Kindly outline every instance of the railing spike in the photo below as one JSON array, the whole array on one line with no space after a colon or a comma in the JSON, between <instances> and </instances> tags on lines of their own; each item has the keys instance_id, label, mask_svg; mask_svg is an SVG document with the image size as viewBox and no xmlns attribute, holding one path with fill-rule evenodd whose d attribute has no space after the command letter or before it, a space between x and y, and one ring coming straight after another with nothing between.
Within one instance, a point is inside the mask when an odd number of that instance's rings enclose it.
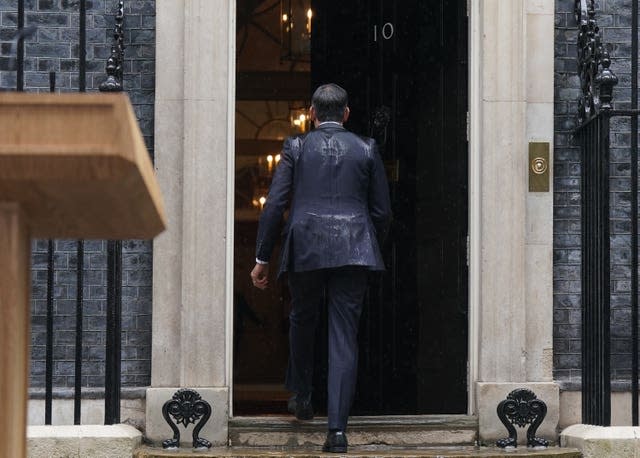
<instances>
[{"instance_id":1,"label":"railing spike","mask_svg":"<svg viewBox=\"0 0 640 458\"><path fill-rule=\"evenodd\" d=\"M114 38L114 42L111 49L111 54L107 61L106 70L107 78L104 82L100 84L99 89L102 92L119 92L123 91L123 80L124 52L125 48L123 27L124 21L124 5L123 0L119 1L115 17Z\"/></svg>"}]
</instances>

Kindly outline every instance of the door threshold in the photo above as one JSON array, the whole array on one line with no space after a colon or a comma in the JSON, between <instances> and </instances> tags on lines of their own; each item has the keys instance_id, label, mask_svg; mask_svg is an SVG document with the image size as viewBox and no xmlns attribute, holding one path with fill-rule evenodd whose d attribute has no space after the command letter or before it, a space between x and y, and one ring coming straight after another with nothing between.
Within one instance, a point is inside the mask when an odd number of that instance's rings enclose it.
<instances>
[{"instance_id":1,"label":"door threshold","mask_svg":"<svg viewBox=\"0 0 640 458\"><path fill-rule=\"evenodd\" d=\"M439 427L445 425L463 427L478 427L478 421L477 416L461 414L437 414L435 415L396 415L374 416L355 416L349 417L349 429L373 426L421 426L425 427L434 426ZM240 427L261 426L278 428L295 427L307 427L314 428L318 426L326 426L327 417L317 417L309 421L300 421L291 415L262 415L260 416L236 416L229 419L229 427Z\"/></svg>"},{"instance_id":2,"label":"door threshold","mask_svg":"<svg viewBox=\"0 0 640 458\"><path fill-rule=\"evenodd\" d=\"M349 419L348 433L349 443L353 445L427 446L450 445L473 445L477 442L478 420L476 416L464 415L428 415L406 416L354 416ZM271 416L235 417L229 420L229 437L231 446L260 447L285 446L315 446L323 444L326 435L327 417L318 417L310 421L299 421L290 416Z\"/></svg>"}]
</instances>

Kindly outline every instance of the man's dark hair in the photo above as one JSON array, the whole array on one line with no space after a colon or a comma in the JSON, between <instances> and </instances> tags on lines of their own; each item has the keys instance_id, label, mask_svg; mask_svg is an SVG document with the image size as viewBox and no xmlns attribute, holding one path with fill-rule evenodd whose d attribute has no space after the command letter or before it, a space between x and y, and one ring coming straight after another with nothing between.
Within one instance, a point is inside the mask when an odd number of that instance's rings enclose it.
<instances>
[{"instance_id":1,"label":"man's dark hair","mask_svg":"<svg viewBox=\"0 0 640 458\"><path fill-rule=\"evenodd\" d=\"M347 108L348 102L348 96L346 91L341 87L336 84L331 83L319 86L312 96L312 105L315 110L317 119L321 122L330 121L342 122L345 109Z\"/></svg>"}]
</instances>

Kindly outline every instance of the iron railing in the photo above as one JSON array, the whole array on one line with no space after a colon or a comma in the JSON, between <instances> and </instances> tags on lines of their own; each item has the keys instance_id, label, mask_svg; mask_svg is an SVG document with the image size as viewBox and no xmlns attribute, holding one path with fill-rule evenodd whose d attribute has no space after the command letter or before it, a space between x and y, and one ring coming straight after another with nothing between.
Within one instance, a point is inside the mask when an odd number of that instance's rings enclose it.
<instances>
[{"instance_id":1,"label":"iron railing","mask_svg":"<svg viewBox=\"0 0 640 458\"><path fill-rule=\"evenodd\" d=\"M122 273L122 243L118 241L107 241L107 311L105 373L105 411L104 424L120 423L121 369ZM83 318L84 258L84 241L78 239L76 248L77 262L75 324L74 399L74 424L81 424ZM54 240L48 240L46 330L45 382L45 424L51 424L52 420L53 385L53 359L54 273ZM114 34L114 43L107 65L107 79L100 87L100 91L123 91L123 61L124 55L123 32L124 10L123 1L119 1L117 7ZM35 32L35 27L31 26L25 28L25 0L18 0L17 17L17 31L14 39L17 44L16 67L16 91L24 91L24 39ZM79 0L79 75L78 92L86 92L86 47L87 37L86 19L87 15L86 0ZM55 72L50 72L50 91L55 92Z\"/></svg>"},{"instance_id":2,"label":"iron railing","mask_svg":"<svg viewBox=\"0 0 640 458\"><path fill-rule=\"evenodd\" d=\"M631 254L631 288L629 302L631 310L631 363L632 425L638 425L638 143L638 5L638 0L632 0L631 55L631 107L625 110L613 109L612 102L613 88L619 81L610 69L611 59L602 41L596 18L594 0L575 0L575 16L579 26L578 45L578 67L582 92L579 102L579 125L574 135L581 147L581 180L582 316L582 423L607 426L611 424L611 335L610 331L611 309L610 260L611 248L610 225L610 163L611 121L615 118L630 119L630 152L631 196L630 200Z\"/></svg>"}]
</instances>

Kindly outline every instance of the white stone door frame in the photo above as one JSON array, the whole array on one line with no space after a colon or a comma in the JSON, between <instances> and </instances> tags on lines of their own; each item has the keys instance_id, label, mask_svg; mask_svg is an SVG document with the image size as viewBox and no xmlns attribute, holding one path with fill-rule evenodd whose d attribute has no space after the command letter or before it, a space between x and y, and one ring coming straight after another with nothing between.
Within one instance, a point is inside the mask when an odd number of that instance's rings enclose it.
<instances>
[{"instance_id":1,"label":"white stone door frame","mask_svg":"<svg viewBox=\"0 0 640 458\"><path fill-rule=\"evenodd\" d=\"M480 131L481 127L480 122L481 116L479 95L480 91L481 37L480 21L478 9L468 0L468 69L468 190L468 329L468 368L467 383L468 403L467 414L472 415L475 411L475 397L473 388L478 378L478 350L479 322L478 311L480 299L480 217Z\"/></svg>"},{"instance_id":2,"label":"white stone door frame","mask_svg":"<svg viewBox=\"0 0 640 458\"><path fill-rule=\"evenodd\" d=\"M553 0L469 0L469 242L469 320L468 379L469 413L479 414L482 438L491 437L482 427L495 417L494 396L503 396L508 386L537 384L535 390L545 390L551 414L557 417L558 403L557 387L552 382L552 192L535 195L527 192L527 142L546 141L553 145ZM208 433L216 443L225 443L233 380L233 245L235 174L235 1L207 0L156 0L156 50L157 60L155 112L156 168L166 202L169 229L154 242L152 362L152 386L147 393L147 437L156 440L165 428L158 406L177 386L195 387L216 406Z\"/></svg>"},{"instance_id":3,"label":"white stone door frame","mask_svg":"<svg viewBox=\"0 0 640 458\"><path fill-rule=\"evenodd\" d=\"M490 441L506 434L498 419L495 408L514 388L529 388L548 404L548 415L540 430L541 435L555 438L559 412L559 391L552 374L553 272L553 139L554 0L469 0L470 17L469 44L469 230L470 242L469 287L469 412L478 415L480 440ZM529 167L529 145L534 142L547 143L549 148L549 192L530 192L528 187Z\"/></svg>"},{"instance_id":4,"label":"white stone door frame","mask_svg":"<svg viewBox=\"0 0 640 458\"><path fill-rule=\"evenodd\" d=\"M232 339L233 211L235 80L235 3L219 0L156 0L156 13L155 165L165 203L168 223L167 230L154 241L151 386L146 393L146 437L156 444L166 438L168 426L162 418L162 406L180 388L194 388L213 406L213 414L200 434L219 446L227 443L232 361ZM187 446L190 434L186 433L181 436Z\"/></svg>"},{"instance_id":5,"label":"white stone door frame","mask_svg":"<svg viewBox=\"0 0 640 458\"><path fill-rule=\"evenodd\" d=\"M226 343L226 378L229 388L229 394L228 407L229 417L233 417L233 340L234 326L233 322L234 312L234 262L235 240L234 236L235 226L235 140L236 82L236 0L229 0L229 18L228 39L230 51L228 55L227 128L227 170L226 253L226 281L225 285L226 293L226 327L225 331Z\"/></svg>"}]
</instances>

